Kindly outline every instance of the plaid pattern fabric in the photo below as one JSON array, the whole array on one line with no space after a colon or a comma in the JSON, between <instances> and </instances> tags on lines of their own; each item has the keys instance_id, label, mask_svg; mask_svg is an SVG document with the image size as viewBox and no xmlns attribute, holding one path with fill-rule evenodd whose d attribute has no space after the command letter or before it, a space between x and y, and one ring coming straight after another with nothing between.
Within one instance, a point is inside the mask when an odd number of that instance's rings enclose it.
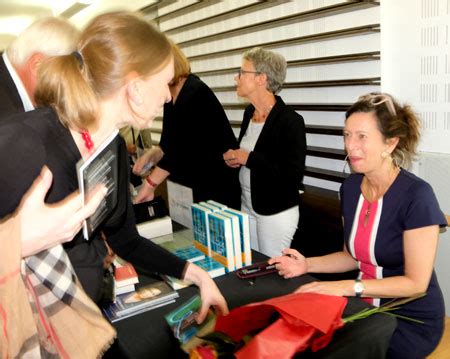
<instances>
[{"instance_id":1,"label":"plaid pattern fabric","mask_svg":"<svg viewBox=\"0 0 450 359\"><path fill-rule=\"evenodd\" d=\"M21 242L14 236L4 234L0 225L0 235L3 247L9 250L3 250L0 265L0 358L96 358L102 356L112 343L115 337L115 331L103 317L99 309L84 292L74 273L72 266L63 248L59 246L25 259L21 259Z\"/></svg>"},{"instance_id":2,"label":"plaid pattern fabric","mask_svg":"<svg viewBox=\"0 0 450 359\"><path fill-rule=\"evenodd\" d=\"M40 295L48 297L46 298L41 298L43 303L50 305L55 301L60 300L64 302L65 304L70 305L74 297L76 289L76 277L73 268L67 255L62 246L58 245L48 250L43 251L35 255L29 257L25 259L26 265L36 277L38 281L48 288L50 292L52 292L54 296L49 296L47 291L43 291Z\"/></svg>"}]
</instances>

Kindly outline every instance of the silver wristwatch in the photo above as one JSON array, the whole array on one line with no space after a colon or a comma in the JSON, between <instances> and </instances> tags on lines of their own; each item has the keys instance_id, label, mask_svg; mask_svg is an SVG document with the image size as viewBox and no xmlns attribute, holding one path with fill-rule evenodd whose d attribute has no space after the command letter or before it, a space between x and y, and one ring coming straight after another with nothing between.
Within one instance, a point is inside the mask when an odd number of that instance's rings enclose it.
<instances>
[{"instance_id":1,"label":"silver wristwatch","mask_svg":"<svg viewBox=\"0 0 450 359\"><path fill-rule=\"evenodd\" d=\"M357 297L361 297L365 288L364 289L364 284L362 283L360 279L356 279L354 284L354 288L355 296Z\"/></svg>"}]
</instances>

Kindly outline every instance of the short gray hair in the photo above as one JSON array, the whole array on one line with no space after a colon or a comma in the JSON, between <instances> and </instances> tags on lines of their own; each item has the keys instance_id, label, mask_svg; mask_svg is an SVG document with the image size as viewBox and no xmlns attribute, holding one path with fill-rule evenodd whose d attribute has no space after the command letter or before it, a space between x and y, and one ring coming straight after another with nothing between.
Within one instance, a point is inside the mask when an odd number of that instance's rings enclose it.
<instances>
[{"instance_id":1,"label":"short gray hair","mask_svg":"<svg viewBox=\"0 0 450 359\"><path fill-rule=\"evenodd\" d=\"M7 57L13 65L18 66L24 65L31 56L36 53L40 53L47 57L54 56L66 55L76 50L76 46L79 38L79 30L67 20L55 17L45 17L34 22L13 40L6 50Z\"/></svg>"},{"instance_id":2,"label":"short gray hair","mask_svg":"<svg viewBox=\"0 0 450 359\"><path fill-rule=\"evenodd\" d=\"M266 74L268 81L267 90L275 94L280 91L286 77L286 70L287 64L285 58L281 55L275 52L264 49L259 47L255 47L243 53L243 59L249 61L254 65L255 71Z\"/></svg>"}]
</instances>

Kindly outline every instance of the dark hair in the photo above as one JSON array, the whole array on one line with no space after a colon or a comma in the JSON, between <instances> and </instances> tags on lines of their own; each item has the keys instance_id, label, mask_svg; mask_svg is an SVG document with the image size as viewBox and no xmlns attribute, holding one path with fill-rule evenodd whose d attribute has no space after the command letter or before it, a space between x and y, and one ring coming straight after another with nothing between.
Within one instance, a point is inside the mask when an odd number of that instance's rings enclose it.
<instances>
[{"instance_id":1,"label":"dark hair","mask_svg":"<svg viewBox=\"0 0 450 359\"><path fill-rule=\"evenodd\" d=\"M114 12L97 16L85 29L82 33L77 47L77 53L64 56L53 57L44 62L38 71L38 84L35 95L37 106L54 106L64 126L85 129L96 122L98 109L98 100L109 96L121 87L130 73L135 72L140 76L148 76L155 73L170 61L172 57L171 45L165 35L142 17L135 13L125 12Z\"/></svg>"},{"instance_id":2,"label":"dark hair","mask_svg":"<svg viewBox=\"0 0 450 359\"><path fill-rule=\"evenodd\" d=\"M420 137L420 123L417 116L409 105L405 105L401 106L392 96L386 93L379 93L375 92L360 97L346 112L346 121L353 113L373 113L376 119L378 128L385 140L396 137L400 139L391 156L397 165L408 167L416 154L416 150Z\"/></svg>"}]
</instances>

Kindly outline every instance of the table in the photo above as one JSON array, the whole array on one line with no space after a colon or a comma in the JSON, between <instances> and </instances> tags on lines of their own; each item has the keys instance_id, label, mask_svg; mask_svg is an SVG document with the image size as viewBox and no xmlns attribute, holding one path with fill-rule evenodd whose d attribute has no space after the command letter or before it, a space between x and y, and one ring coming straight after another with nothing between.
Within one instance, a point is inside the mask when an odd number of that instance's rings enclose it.
<instances>
[{"instance_id":1,"label":"table","mask_svg":"<svg viewBox=\"0 0 450 359\"><path fill-rule=\"evenodd\" d=\"M143 313L127 319L114 323L119 338L118 344L124 358L182 358L187 356L179 348L178 343L166 323L164 316L198 292L197 287L193 286L179 290L180 297L175 303ZM298 358L350 358L350 357L379 359L384 357L390 338L396 326L396 319L388 315L377 314L365 319L346 324L344 327L335 332L333 339L327 347L315 353L308 351L297 355ZM260 277L252 281L239 279L233 272L214 279L226 299L230 309L253 302L261 301L273 297L288 294L301 285L316 280L312 276L306 275L286 280L275 273ZM357 298L351 297L345 310L344 316L352 314L365 308L369 305ZM268 257L254 251L254 262L262 261ZM155 279L143 274L139 279L143 285Z\"/></svg>"}]
</instances>

